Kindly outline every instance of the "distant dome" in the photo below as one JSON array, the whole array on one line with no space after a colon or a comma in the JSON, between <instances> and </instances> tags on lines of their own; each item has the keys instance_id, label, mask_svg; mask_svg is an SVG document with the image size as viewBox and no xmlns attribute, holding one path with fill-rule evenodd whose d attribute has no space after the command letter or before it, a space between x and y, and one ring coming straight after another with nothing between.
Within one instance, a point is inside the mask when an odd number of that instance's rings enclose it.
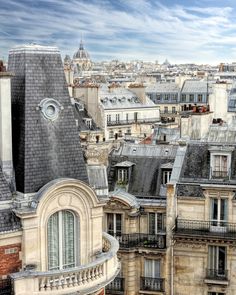
<instances>
[{"instance_id":1,"label":"distant dome","mask_svg":"<svg viewBox=\"0 0 236 295\"><path fill-rule=\"evenodd\" d=\"M78 48L78 51L74 54L73 58L76 59L90 59L88 52L84 49L83 43L81 39L79 50Z\"/></svg>"}]
</instances>

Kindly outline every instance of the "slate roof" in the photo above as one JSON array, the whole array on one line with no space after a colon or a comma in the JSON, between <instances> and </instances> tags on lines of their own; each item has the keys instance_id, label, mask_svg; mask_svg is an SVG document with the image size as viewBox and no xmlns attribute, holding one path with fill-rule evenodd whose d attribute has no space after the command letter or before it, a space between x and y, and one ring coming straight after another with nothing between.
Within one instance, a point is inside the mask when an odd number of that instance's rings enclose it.
<instances>
[{"instance_id":1,"label":"slate roof","mask_svg":"<svg viewBox=\"0 0 236 295\"><path fill-rule=\"evenodd\" d=\"M186 80L183 85L182 89L182 93L207 93L207 87L209 92L209 84L207 85L207 81L203 80Z\"/></svg>"},{"instance_id":2,"label":"slate roof","mask_svg":"<svg viewBox=\"0 0 236 295\"><path fill-rule=\"evenodd\" d=\"M102 165L94 166L96 165L88 165L87 168L88 175L89 181L90 186L95 189L101 189L108 188L107 178L107 174L106 167Z\"/></svg>"},{"instance_id":3,"label":"slate roof","mask_svg":"<svg viewBox=\"0 0 236 295\"><path fill-rule=\"evenodd\" d=\"M2 169L0 166L0 201L2 201L11 200L12 196L12 194L8 184L6 180L2 171Z\"/></svg>"},{"instance_id":4,"label":"slate roof","mask_svg":"<svg viewBox=\"0 0 236 295\"><path fill-rule=\"evenodd\" d=\"M180 182L202 183L217 184L236 184L236 149L235 144L231 146L233 150L232 152L231 165L230 169L231 175L229 179L224 179L223 183L221 179L210 179L210 152L209 150L213 145L209 143L192 143L187 146L187 148L180 175ZM221 149L222 145L219 145L219 150Z\"/></svg>"},{"instance_id":5,"label":"slate roof","mask_svg":"<svg viewBox=\"0 0 236 295\"><path fill-rule=\"evenodd\" d=\"M21 227L21 223L19 218L13 213L12 209L1 209L0 212L0 232L6 232L19 230Z\"/></svg>"},{"instance_id":6,"label":"slate roof","mask_svg":"<svg viewBox=\"0 0 236 295\"><path fill-rule=\"evenodd\" d=\"M79 139L79 134L75 124L73 110L71 105L63 68L61 57L58 49L44 46L27 45L10 50L8 68L14 75L11 82L12 104L12 116L13 122L12 126L13 142L13 161L15 170L16 186L17 190L23 193L31 193L37 191L48 182L54 179L66 177L78 179L88 182L87 174ZM41 101L46 98L54 98L62 107L58 118L53 121L45 119L38 106Z\"/></svg>"},{"instance_id":7,"label":"slate roof","mask_svg":"<svg viewBox=\"0 0 236 295\"><path fill-rule=\"evenodd\" d=\"M105 109L113 109L134 108L155 107L157 106L147 97L146 99L147 103L145 104L142 103L135 93L128 89L123 87L118 87L111 90L113 91L109 91L106 85L102 85L100 89L99 90L99 97L101 104L101 106Z\"/></svg>"},{"instance_id":8,"label":"slate roof","mask_svg":"<svg viewBox=\"0 0 236 295\"><path fill-rule=\"evenodd\" d=\"M110 191L114 191L117 178L117 169L115 165L120 162L129 161L135 164L131 168L131 175L129 181L128 188L127 192L135 196L140 197L160 197L160 193L162 178L162 172L161 165L169 163L174 162L175 157L177 149L177 146L164 145L162 146L149 146L130 144L123 144L118 151L114 151L109 157L108 177L109 189ZM136 148L136 153L131 152ZM166 150L168 150L168 154L166 154Z\"/></svg>"},{"instance_id":9,"label":"slate roof","mask_svg":"<svg viewBox=\"0 0 236 295\"><path fill-rule=\"evenodd\" d=\"M177 84L172 82L162 83L158 82L160 83L153 84L155 85L151 85L147 87L146 86L145 92L148 93L175 93L177 94L180 90L180 89Z\"/></svg>"}]
</instances>

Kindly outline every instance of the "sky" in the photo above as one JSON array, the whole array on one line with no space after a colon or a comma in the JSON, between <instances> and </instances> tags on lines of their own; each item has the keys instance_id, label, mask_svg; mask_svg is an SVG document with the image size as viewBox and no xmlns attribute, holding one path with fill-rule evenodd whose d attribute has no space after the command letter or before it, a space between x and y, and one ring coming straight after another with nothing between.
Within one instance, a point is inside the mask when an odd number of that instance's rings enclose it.
<instances>
[{"instance_id":1,"label":"sky","mask_svg":"<svg viewBox=\"0 0 236 295\"><path fill-rule=\"evenodd\" d=\"M114 0L0 0L0 58L7 59L9 49L17 45L32 43L58 46L64 58L65 54L73 55L78 48L82 36L85 49L89 52L91 59L95 61L118 59L123 61L136 60L153 61L157 60L161 63L168 59L170 63L201 63L216 64L223 62L231 62L236 61L236 0Z\"/></svg>"}]
</instances>

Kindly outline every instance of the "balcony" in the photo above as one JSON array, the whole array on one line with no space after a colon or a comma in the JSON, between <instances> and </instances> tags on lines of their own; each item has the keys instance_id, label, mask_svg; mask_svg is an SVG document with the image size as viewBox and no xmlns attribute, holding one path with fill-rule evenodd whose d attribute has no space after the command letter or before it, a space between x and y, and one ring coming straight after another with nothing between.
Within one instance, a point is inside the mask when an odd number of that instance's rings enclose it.
<instances>
[{"instance_id":1,"label":"balcony","mask_svg":"<svg viewBox=\"0 0 236 295\"><path fill-rule=\"evenodd\" d=\"M164 116L169 117L180 115L179 114L179 112L175 111L160 111L161 118L162 117L166 117Z\"/></svg>"},{"instance_id":2,"label":"balcony","mask_svg":"<svg viewBox=\"0 0 236 295\"><path fill-rule=\"evenodd\" d=\"M121 277L116 277L108 286L107 284L106 290L106 294L123 294L124 292L124 287L125 279Z\"/></svg>"},{"instance_id":3,"label":"balcony","mask_svg":"<svg viewBox=\"0 0 236 295\"><path fill-rule=\"evenodd\" d=\"M141 277L140 286L140 291L145 291L160 292L164 292L164 279L162 278L155 278L145 277Z\"/></svg>"},{"instance_id":4,"label":"balcony","mask_svg":"<svg viewBox=\"0 0 236 295\"><path fill-rule=\"evenodd\" d=\"M228 270L222 269L206 269L206 274L205 283L210 284L227 285L228 285Z\"/></svg>"},{"instance_id":5,"label":"balcony","mask_svg":"<svg viewBox=\"0 0 236 295\"><path fill-rule=\"evenodd\" d=\"M208 236L212 238L236 240L236 224L234 223L230 223L222 221L208 221L192 220L178 219L177 217L175 227L175 235L180 236L187 236L206 237Z\"/></svg>"},{"instance_id":6,"label":"balcony","mask_svg":"<svg viewBox=\"0 0 236 295\"><path fill-rule=\"evenodd\" d=\"M101 254L97 255L95 260L89 264L73 268L53 271L39 272L41 271L26 271L12 274L11 276L14 281L14 294L21 295L32 295L47 294L54 295L78 293L83 294L93 293L102 289L116 277L120 269L120 265L116 256L119 246L117 240L111 236L103 232L103 251Z\"/></svg>"},{"instance_id":7,"label":"balcony","mask_svg":"<svg viewBox=\"0 0 236 295\"><path fill-rule=\"evenodd\" d=\"M214 171L214 169L211 174L211 178L214 179L227 179L228 181L229 177L229 172L227 171L218 170Z\"/></svg>"},{"instance_id":8,"label":"balcony","mask_svg":"<svg viewBox=\"0 0 236 295\"><path fill-rule=\"evenodd\" d=\"M128 125L132 124L149 123L154 123L159 121L159 119L157 118L144 118L142 119L137 119L121 120L107 121L107 126L115 126Z\"/></svg>"},{"instance_id":9,"label":"balcony","mask_svg":"<svg viewBox=\"0 0 236 295\"><path fill-rule=\"evenodd\" d=\"M116 238L119 241L120 249L125 249L141 247L146 248L161 249L165 249L166 247L166 235L164 232L161 234L156 234L156 235L141 233L125 234L117 235Z\"/></svg>"}]
</instances>

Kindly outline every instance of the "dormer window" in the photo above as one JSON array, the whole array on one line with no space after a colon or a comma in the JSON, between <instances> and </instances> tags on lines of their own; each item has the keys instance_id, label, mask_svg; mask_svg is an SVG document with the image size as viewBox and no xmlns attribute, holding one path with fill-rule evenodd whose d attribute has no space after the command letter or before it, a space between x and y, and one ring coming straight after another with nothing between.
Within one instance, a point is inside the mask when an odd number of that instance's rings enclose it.
<instances>
[{"instance_id":1,"label":"dormer window","mask_svg":"<svg viewBox=\"0 0 236 295\"><path fill-rule=\"evenodd\" d=\"M216 147L211 147L209 148L210 154L210 178L215 179L229 179L230 177L231 158L233 149L235 148L229 147L218 146Z\"/></svg>"},{"instance_id":2,"label":"dormer window","mask_svg":"<svg viewBox=\"0 0 236 295\"><path fill-rule=\"evenodd\" d=\"M128 181L128 172L127 168L119 168L118 171L118 179L117 179L119 183L127 183Z\"/></svg>"},{"instance_id":3,"label":"dormer window","mask_svg":"<svg viewBox=\"0 0 236 295\"><path fill-rule=\"evenodd\" d=\"M131 174L131 170L133 165L135 165L135 164L129 161L126 161L118 163L115 166L117 170L117 174L116 185L121 186L127 185Z\"/></svg>"},{"instance_id":4,"label":"dormer window","mask_svg":"<svg viewBox=\"0 0 236 295\"><path fill-rule=\"evenodd\" d=\"M228 156L224 155L214 155L213 158L213 166L212 177L217 178L224 178L228 176Z\"/></svg>"}]
</instances>

